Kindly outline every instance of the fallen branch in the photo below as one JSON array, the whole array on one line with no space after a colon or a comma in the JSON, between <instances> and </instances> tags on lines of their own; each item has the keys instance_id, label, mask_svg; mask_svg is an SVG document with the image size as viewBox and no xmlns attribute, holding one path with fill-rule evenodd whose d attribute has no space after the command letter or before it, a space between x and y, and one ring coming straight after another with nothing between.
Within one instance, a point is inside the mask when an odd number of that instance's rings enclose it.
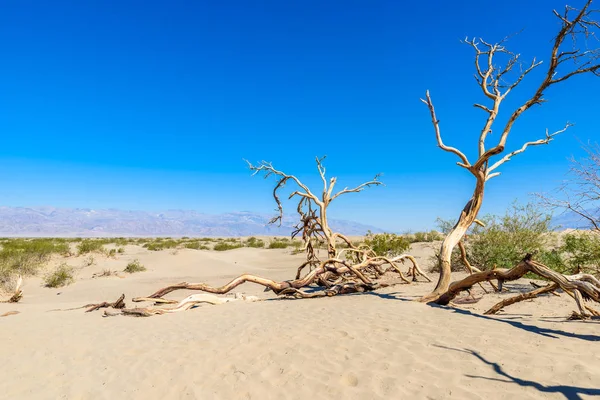
<instances>
[{"instance_id":1,"label":"fallen branch","mask_svg":"<svg viewBox=\"0 0 600 400\"><path fill-rule=\"evenodd\" d=\"M255 296L247 296L242 294L236 293L235 297L225 298L209 294L197 294L191 295L178 303L175 307L169 308L135 308L131 309L121 308L120 314L134 316L141 316L145 317L155 315L159 315L184 311L195 307L202 303L206 303L216 305L237 301L255 302L261 300ZM148 300L158 302L170 302L163 299L145 298L135 298L136 301ZM119 313L109 312L105 311L104 316L114 316L119 314Z\"/></svg>"},{"instance_id":2,"label":"fallen branch","mask_svg":"<svg viewBox=\"0 0 600 400\"><path fill-rule=\"evenodd\" d=\"M48 311L70 311L79 309L88 308L85 312L91 312L97 310L101 308L108 308L121 309L125 308L125 301L124 303L125 296L123 293L115 302L111 303L105 302L94 304L93 303L78 307L66 309L54 309Z\"/></svg>"},{"instance_id":3,"label":"fallen branch","mask_svg":"<svg viewBox=\"0 0 600 400\"><path fill-rule=\"evenodd\" d=\"M21 312L18 311L10 311L2 314L0 314L0 317L4 317L18 314Z\"/></svg>"},{"instance_id":4,"label":"fallen branch","mask_svg":"<svg viewBox=\"0 0 600 400\"><path fill-rule=\"evenodd\" d=\"M516 296L503 300L492 307L483 314L490 315L495 314L501 310L505 307L525 300L533 299L542 294L552 292L560 286L555 283L545 286L541 287L529 292L520 294Z\"/></svg>"},{"instance_id":5,"label":"fallen branch","mask_svg":"<svg viewBox=\"0 0 600 400\"><path fill-rule=\"evenodd\" d=\"M435 302L442 305L447 305L462 291L470 289L473 285L477 283L494 279L498 281L498 289L502 290L503 281L512 281L520 278L529 272L536 274L553 282L565 292L573 297L578 307L582 318L587 318L591 315L600 315L597 311L587 306L583 302L584 299L600 303L600 281L589 274L581 274L570 276L565 276L531 259L531 255L528 254L521 262L511 269L497 269L475 273L459 281L454 282L450 284L449 289L438 298Z\"/></svg>"},{"instance_id":6,"label":"fallen branch","mask_svg":"<svg viewBox=\"0 0 600 400\"><path fill-rule=\"evenodd\" d=\"M15 303L19 302L22 298L23 294L23 292L21 288L23 281L22 276L18 276L18 278L16 282L15 287L13 294L9 299L4 301L0 301L0 303Z\"/></svg>"},{"instance_id":7,"label":"fallen branch","mask_svg":"<svg viewBox=\"0 0 600 400\"><path fill-rule=\"evenodd\" d=\"M90 304L83 307L91 307L84 312L90 312L95 311L101 308L108 308L121 309L125 308L125 301L124 303L125 296L123 293L115 302L111 303L105 302L97 304Z\"/></svg>"},{"instance_id":8,"label":"fallen branch","mask_svg":"<svg viewBox=\"0 0 600 400\"><path fill-rule=\"evenodd\" d=\"M303 278L287 281L277 282L269 279L248 274L241 275L228 283L220 287L216 287L201 283L191 283L183 282L160 289L156 292L146 297L149 298L162 298L166 295L176 290L197 290L217 294L225 294L242 284L248 282L255 283L264 286L279 296L286 289L300 289L316 282L320 278L337 278L349 275L358 280L366 285L370 285L374 283L362 272L371 268L375 270L374 274L379 277L388 271L380 269L382 265L389 264L392 270L396 271L400 276L403 281L409 283L395 263L404 259L408 258L413 264L414 271L429 279L418 267L415 259L411 256L403 255L392 259L381 257L369 258L359 264L353 265L346 261L338 258L334 258L321 262L319 266L311 271Z\"/></svg>"}]
</instances>

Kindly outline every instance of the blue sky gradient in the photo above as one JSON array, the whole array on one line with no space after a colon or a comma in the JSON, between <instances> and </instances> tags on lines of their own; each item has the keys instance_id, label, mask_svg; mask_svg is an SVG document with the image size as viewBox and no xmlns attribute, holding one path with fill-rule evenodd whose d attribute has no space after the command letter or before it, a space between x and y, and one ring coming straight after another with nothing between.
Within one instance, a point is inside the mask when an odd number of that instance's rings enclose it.
<instances>
[{"instance_id":1,"label":"blue sky gradient","mask_svg":"<svg viewBox=\"0 0 600 400\"><path fill-rule=\"evenodd\" d=\"M2 205L138 209L143 210L190 209L211 213L246 210L269 213L275 208L270 195L273 181L251 176L242 159L272 161L276 167L321 187L313 157L327 155L327 172L338 177L340 187L356 185L382 171L385 186L340 198L331 208L331 217L358 221L395 231L433 228L436 217L455 218L469 197L474 183L469 174L455 165L456 157L438 149L427 108L419 100L429 88L438 113L445 142L474 156L485 115L471 104L485 101L473 78L473 51L459 40L477 35L491 42L523 30L506 44L528 61L535 57L546 61L558 23L551 9L562 9L565 0L422 2L376 1L70 1L45 2L12 0L3 2L0 17L0 77L0 199ZM550 191L566 177L569 156L582 156L579 142L599 139L600 79L584 75L547 91L548 103L527 112L516 124L506 146L512 151L526 141L542 138L546 129L559 130L568 120L576 125L548 146L532 148L501 168L502 175L490 181L482 212L502 213L515 198L528 202L531 192ZM503 105L498 124L535 89L544 67L530 75ZM499 137L492 133L490 143Z\"/></svg>"}]
</instances>

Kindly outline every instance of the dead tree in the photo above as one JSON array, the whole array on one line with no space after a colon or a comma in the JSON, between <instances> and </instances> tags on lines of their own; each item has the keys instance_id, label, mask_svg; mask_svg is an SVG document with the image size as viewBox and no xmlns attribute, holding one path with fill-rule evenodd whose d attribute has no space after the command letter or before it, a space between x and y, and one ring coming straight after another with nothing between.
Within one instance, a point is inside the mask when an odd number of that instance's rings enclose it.
<instances>
[{"instance_id":1,"label":"dead tree","mask_svg":"<svg viewBox=\"0 0 600 400\"><path fill-rule=\"evenodd\" d=\"M300 278L302 272L306 267L310 271L318 265L321 261L317 253L319 243L324 242L327 248L327 257L332 260L339 257L337 245L338 241L342 241L347 247L353 250L351 256L362 261L372 253L364 249L360 250L344 235L331 229L328 218L328 208L332 201L344 194L360 192L368 187L382 185L378 174L370 181L361 184L353 188L345 188L335 193L333 192L338 178L334 177L327 179L326 174L326 169L323 163L325 157L321 158L316 157L317 170L323 183L322 193L316 194L295 176L287 174L274 168L270 162L262 161L256 166L247 161L249 168L253 171L253 175L261 173L267 178L273 175L277 177L277 182L273 191L273 197L277 205L278 215L271 219L269 223L281 223L283 219L283 207L280 197L280 193L287 183L291 182L296 186L295 190L289 195L289 199L298 199L296 210L300 220L292 234L292 238L300 236L303 242L303 250L306 254L306 260L298 269L296 279ZM328 286L327 280L332 277L330 273L318 277L317 283Z\"/></svg>"},{"instance_id":2,"label":"dead tree","mask_svg":"<svg viewBox=\"0 0 600 400\"><path fill-rule=\"evenodd\" d=\"M582 146L588 157L578 160L572 157L569 178L558 190L562 197L558 198L540 194L538 196L546 206L557 209L561 209L567 212L571 212L577 215L586 222L588 226L593 232L600 233L600 211L599 207L600 197L600 146L597 144Z\"/></svg>"},{"instance_id":3,"label":"dead tree","mask_svg":"<svg viewBox=\"0 0 600 400\"><path fill-rule=\"evenodd\" d=\"M496 280L500 290L502 289L504 282L518 279L530 272L553 282L549 287L538 288L527 294L522 294L510 299L505 300L499 303L486 312L486 314L493 314L505 306L527 299L534 298L543 293L550 292L559 288L572 297L578 306L579 312L574 314L583 319L593 316L600 316L599 312L587 305L583 300L600 303L600 281L590 274L581 274L566 276L554 271L542 264L537 262L528 254L521 262L511 269L496 269L475 273L459 281L450 284L448 290L436 299L436 304L447 305L461 292L470 289L475 284L487 281Z\"/></svg>"},{"instance_id":4,"label":"dead tree","mask_svg":"<svg viewBox=\"0 0 600 400\"><path fill-rule=\"evenodd\" d=\"M326 169L323 164L324 157L320 158L316 157L316 162L318 171L323 184L321 195L315 194L294 175L289 175L274 168L270 162L261 161L257 166L247 162L250 169L254 171L253 175L263 172L265 179L272 175L277 176L277 183L273 191L273 196L278 208L278 215L269 221L281 224L283 217L283 207L278 192L291 180L298 188L289 195L289 199L298 198L297 211L300 217L300 223L296 226L296 230L292 234L292 238L302 233L302 239L304 243L304 249L309 253L308 259L315 257L314 252L315 241L324 240L327 246L328 258L335 258L337 254L336 243L339 238L348 245L352 246L351 241L341 233L334 233L329 224L327 211L332 201L344 194L360 192L368 187L382 185L378 174L370 181L361 184L353 188L345 188L335 193L333 191L337 181L336 177L326 179Z\"/></svg>"},{"instance_id":5,"label":"dead tree","mask_svg":"<svg viewBox=\"0 0 600 400\"><path fill-rule=\"evenodd\" d=\"M591 49L578 47L595 34L600 25L594 18L598 11L591 8L593 0L588 0L580 10L566 6L564 13L554 12L555 16L559 19L561 26L553 42L546 71L534 94L511 113L507 121L499 130L499 140L489 148L487 142L500 111L500 106L509 94L534 70L542 66L542 62L535 59L526 65L522 64L520 54L511 53L504 45L507 39L495 44L489 43L481 39L466 39L465 43L471 46L475 53L475 78L488 104L475 103L474 107L482 110L487 116L479 134L477 159L473 162L459 149L446 145L442 139L440 123L428 90L423 101L429 109L438 145L442 150L455 154L460 160L457 164L472 174L475 179L475 188L471 197L461 212L456 223L442 243L439 257L440 277L434 291L421 300L426 301L434 300L448 290L451 277L451 255L453 250L476 219L482 205L486 183L500 174L499 167L532 146L547 144L557 135L567 130L572 125L568 122L562 129L552 132L546 131L545 137L539 140L526 142L518 149L505 153L507 139L515 123L524 112L546 101L545 94L550 87L564 82L577 75L588 74L600 75L600 48ZM508 59L502 66L497 64L497 58ZM494 162L492 158L500 155L504 156Z\"/></svg>"}]
</instances>

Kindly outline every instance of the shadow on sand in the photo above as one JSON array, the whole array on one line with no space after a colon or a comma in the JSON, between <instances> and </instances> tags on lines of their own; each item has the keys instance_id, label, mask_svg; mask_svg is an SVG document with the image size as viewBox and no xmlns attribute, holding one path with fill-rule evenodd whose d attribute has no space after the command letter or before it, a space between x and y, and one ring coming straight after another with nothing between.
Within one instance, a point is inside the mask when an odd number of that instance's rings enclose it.
<instances>
[{"instance_id":1,"label":"shadow on sand","mask_svg":"<svg viewBox=\"0 0 600 400\"><path fill-rule=\"evenodd\" d=\"M567 400L577 400L582 399L581 395L600 396L600 389L596 388L585 388L573 386L561 385L546 385L533 381L523 379L513 376L508 373L497 363L490 361L483 357L480 353L473 350L465 349L460 349L437 345L434 346L444 349L461 352L472 355L488 366L492 367L494 372L505 379L498 378L494 378L472 375L464 375L470 378L490 380L500 382L517 384L522 387L531 387L542 393L555 394L563 395Z\"/></svg>"},{"instance_id":2,"label":"shadow on sand","mask_svg":"<svg viewBox=\"0 0 600 400\"><path fill-rule=\"evenodd\" d=\"M502 318L497 316L489 316L476 313L467 310L433 304L429 306L448 310L456 313L473 317L510 325L513 327L546 337L555 338L565 337L588 341L600 342L600 336L592 334L581 334L555 329L535 326L526 324L520 321L514 320L513 317ZM386 300L409 301L413 301L417 298L402 297L401 293L393 293L387 294L375 292L368 292L360 294L366 294L376 296ZM569 321L570 323L575 324L583 323L590 324L598 323L590 321L583 322Z\"/></svg>"}]
</instances>

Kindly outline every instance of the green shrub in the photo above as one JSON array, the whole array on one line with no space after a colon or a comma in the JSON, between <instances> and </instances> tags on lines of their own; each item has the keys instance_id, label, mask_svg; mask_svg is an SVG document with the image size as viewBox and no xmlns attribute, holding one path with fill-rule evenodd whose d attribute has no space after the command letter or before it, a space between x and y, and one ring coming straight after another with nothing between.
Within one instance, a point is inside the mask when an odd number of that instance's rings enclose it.
<instances>
[{"instance_id":1,"label":"green shrub","mask_svg":"<svg viewBox=\"0 0 600 400\"><path fill-rule=\"evenodd\" d=\"M128 263L124 270L124 272L131 273L141 272L146 270L146 267L142 265L139 261L139 260L136 259Z\"/></svg>"},{"instance_id":2,"label":"green shrub","mask_svg":"<svg viewBox=\"0 0 600 400\"><path fill-rule=\"evenodd\" d=\"M268 248L271 249L282 249L286 248L290 245L289 242L278 240L270 242Z\"/></svg>"},{"instance_id":3,"label":"green shrub","mask_svg":"<svg viewBox=\"0 0 600 400\"><path fill-rule=\"evenodd\" d=\"M44 281L44 286L52 288L62 287L71 284L74 280L74 269L65 263L59 265L55 270L45 276Z\"/></svg>"},{"instance_id":4,"label":"green shrub","mask_svg":"<svg viewBox=\"0 0 600 400\"><path fill-rule=\"evenodd\" d=\"M510 268L516 265L527 253L540 254L546 251L548 234L550 226L551 216L543 213L533 205L520 206L514 203L503 217L491 216L483 217L484 227L477 225L473 228L473 232L465 243L469 261L474 265L483 270L494 268Z\"/></svg>"},{"instance_id":5,"label":"green shrub","mask_svg":"<svg viewBox=\"0 0 600 400\"><path fill-rule=\"evenodd\" d=\"M238 244L234 244L226 242L218 242L213 248L213 250L218 251L225 251L235 249L243 247L242 246Z\"/></svg>"},{"instance_id":6,"label":"green shrub","mask_svg":"<svg viewBox=\"0 0 600 400\"><path fill-rule=\"evenodd\" d=\"M391 257L402 254L410 247L410 240L403 236L391 233L373 234L370 230L366 236L364 241L365 245L369 247L379 256Z\"/></svg>"},{"instance_id":7,"label":"green shrub","mask_svg":"<svg viewBox=\"0 0 600 400\"><path fill-rule=\"evenodd\" d=\"M596 274L600 274L600 235L592 232L580 232L565 235L564 240L564 244L559 248L564 255L568 269L572 273L578 270L588 271Z\"/></svg>"},{"instance_id":8,"label":"green shrub","mask_svg":"<svg viewBox=\"0 0 600 400\"><path fill-rule=\"evenodd\" d=\"M119 247L117 250L117 251L119 254L123 254L125 251L126 250L122 247Z\"/></svg>"},{"instance_id":9,"label":"green shrub","mask_svg":"<svg viewBox=\"0 0 600 400\"><path fill-rule=\"evenodd\" d=\"M442 233L436 230L431 230L428 234L428 240L431 241L440 241L444 239L445 237Z\"/></svg>"},{"instance_id":10,"label":"green shrub","mask_svg":"<svg viewBox=\"0 0 600 400\"><path fill-rule=\"evenodd\" d=\"M66 239L4 239L1 244L2 248L0 251L0 286L4 286L12 281L16 275L21 275L26 276L31 275L35 275L43 265L49 261L52 254L69 255L69 245Z\"/></svg>"},{"instance_id":11,"label":"green shrub","mask_svg":"<svg viewBox=\"0 0 600 400\"><path fill-rule=\"evenodd\" d=\"M5 240L2 244L2 252L20 252L33 254L37 254L40 258L44 258L53 254L69 255L70 250L68 242L64 239L45 239L11 239Z\"/></svg>"},{"instance_id":12,"label":"green shrub","mask_svg":"<svg viewBox=\"0 0 600 400\"><path fill-rule=\"evenodd\" d=\"M253 248L263 248L265 247L265 243L263 240L255 238L256 237L251 237L247 239L245 243L245 246Z\"/></svg>"},{"instance_id":13,"label":"green shrub","mask_svg":"<svg viewBox=\"0 0 600 400\"><path fill-rule=\"evenodd\" d=\"M185 248L197 250L207 250L210 248L202 244L198 241L192 241L194 242L189 242L184 245Z\"/></svg>"},{"instance_id":14,"label":"green shrub","mask_svg":"<svg viewBox=\"0 0 600 400\"><path fill-rule=\"evenodd\" d=\"M154 240L156 241L146 243L143 247L147 248L149 250L154 251L158 251L166 249L176 248L177 247L179 243L177 241L170 239L166 239L158 238Z\"/></svg>"},{"instance_id":15,"label":"green shrub","mask_svg":"<svg viewBox=\"0 0 600 400\"><path fill-rule=\"evenodd\" d=\"M84 239L79 243L77 247L79 254L86 254L92 252L104 252L104 246L102 245L105 243L101 240L93 239Z\"/></svg>"}]
</instances>

